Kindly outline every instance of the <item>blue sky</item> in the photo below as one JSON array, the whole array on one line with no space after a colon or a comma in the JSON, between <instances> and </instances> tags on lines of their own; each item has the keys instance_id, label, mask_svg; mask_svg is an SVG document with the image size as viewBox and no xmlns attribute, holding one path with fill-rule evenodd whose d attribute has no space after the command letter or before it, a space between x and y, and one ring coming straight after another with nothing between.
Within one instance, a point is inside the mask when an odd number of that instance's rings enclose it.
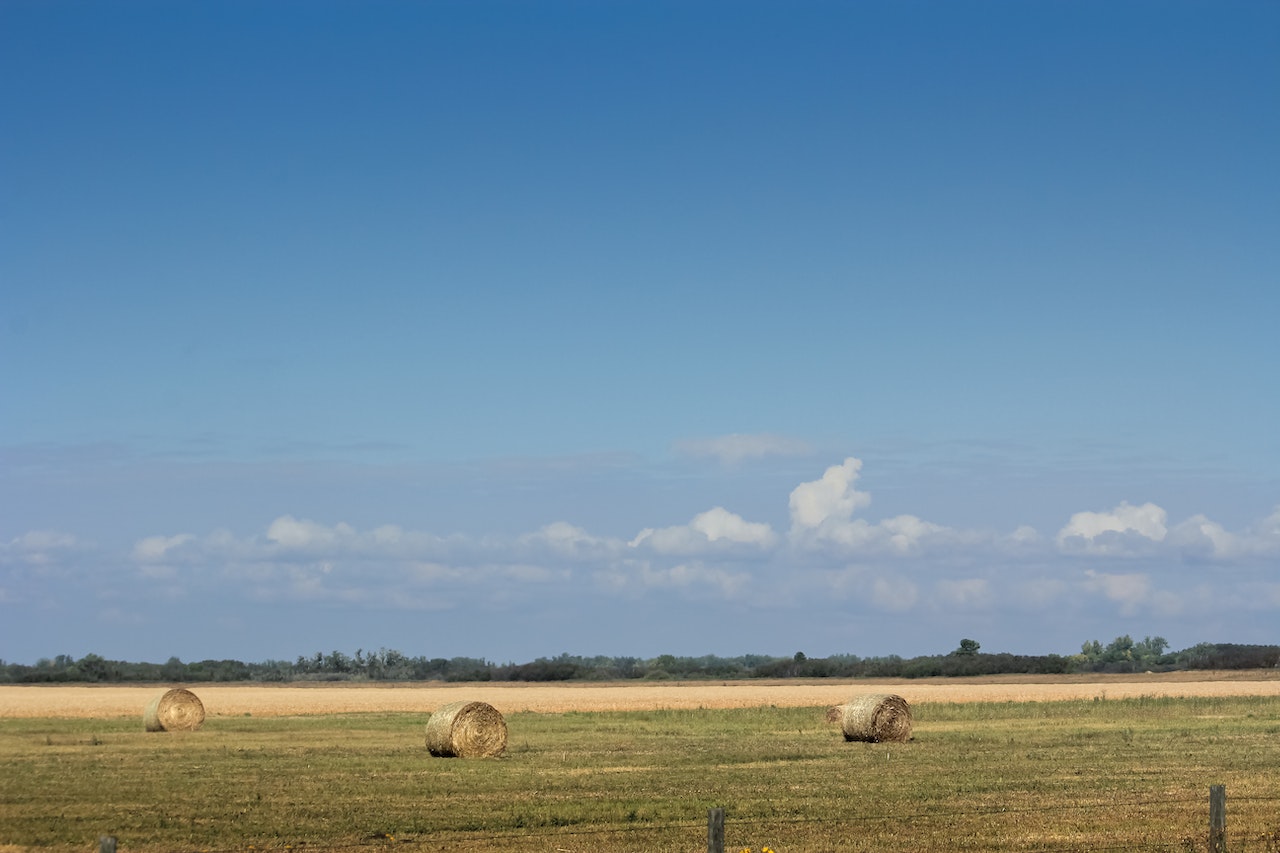
<instances>
[{"instance_id":1,"label":"blue sky","mask_svg":"<svg viewBox=\"0 0 1280 853\"><path fill-rule=\"evenodd\" d=\"M0 659L28 663L54 654L261 660L360 648L520 662L552 654L918 654L950 651L965 636L991 651L1072 653L1084 640L1161 634L1178 648L1201 642L1280 642L1280 232L1280 6L1265 2L613 2L83 2L11 0L0 8Z\"/></svg>"}]
</instances>

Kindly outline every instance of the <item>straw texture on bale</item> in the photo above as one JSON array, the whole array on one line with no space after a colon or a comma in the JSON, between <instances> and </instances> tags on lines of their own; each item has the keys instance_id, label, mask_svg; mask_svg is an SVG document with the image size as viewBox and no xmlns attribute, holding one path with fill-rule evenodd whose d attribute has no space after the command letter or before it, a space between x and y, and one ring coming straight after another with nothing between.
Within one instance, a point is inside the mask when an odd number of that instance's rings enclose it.
<instances>
[{"instance_id":1,"label":"straw texture on bale","mask_svg":"<svg viewBox=\"0 0 1280 853\"><path fill-rule=\"evenodd\" d=\"M906 742L911 739L912 717L909 705L902 697L892 694L866 694L855 698L842 706L841 725L845 740L876 743L881 742Z\"/></svg>"},{"instance_id":2,"label":"straw texture on bale","mask_svg":"<svg viewBox=\"0 0 1280 853\"><path fill-rule=\"evenodd\" d=\"M147 706L144 712L144 725L147 732L176 731L194 731L204 723L205 711L200 699L191 691L181 688L174 688L156 696Z\"/></svg>"},{"instance_id":3,"label":"straw texture on bale","mask_svg":"<svg viewBox=\"0 0 1280 853\"><path fill-rule=\"evenodd\" d=\"M459 701L444 705L433 713L426 726L426 746L433 756L470 758L481 757L496 757L505 751L507 739L507 729L504 718L499 711L487 703L478 701Z\"/></svg>"}]
</instances>

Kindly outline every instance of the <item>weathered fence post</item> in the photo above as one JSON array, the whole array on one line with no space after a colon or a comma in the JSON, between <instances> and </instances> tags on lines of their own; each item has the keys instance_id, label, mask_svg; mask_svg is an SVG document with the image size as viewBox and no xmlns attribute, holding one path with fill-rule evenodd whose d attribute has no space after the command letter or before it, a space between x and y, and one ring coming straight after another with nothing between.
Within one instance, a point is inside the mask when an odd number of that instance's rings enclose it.
<instances>
[{"instance_id":1,"label":"weathered fence post","mask_svg":"<svg viewBox=\"0 0 1280 853\"><path fill-rule=\"evenodd\" d=\"M1226 804L1225 785L1212 785L1210 789L1209 840L1208 846L1210 853L1226 853L1227 848L1226 837Z\"/></svg>"},{"instance_id":2,"label":"weathered fence post","mask_svg":"<svg viewBox=\"0 0 1280 853\"><path fill-rule=\"evenodd\" d=\"M99 853L116 853L117 849L117 839L113 836L101 836L100 839Z\"/></svg>"},{"instance_id":3,"label":"weathered fence post","mask_svg":"<svg viewBox=\"0 0 1280 853\"><path fill-rule=\"evenodd\" d=\"M724 853L724 826L725 810L721 807L709 809L708 818L708 853Z\"/></svg>"}]
</instances>

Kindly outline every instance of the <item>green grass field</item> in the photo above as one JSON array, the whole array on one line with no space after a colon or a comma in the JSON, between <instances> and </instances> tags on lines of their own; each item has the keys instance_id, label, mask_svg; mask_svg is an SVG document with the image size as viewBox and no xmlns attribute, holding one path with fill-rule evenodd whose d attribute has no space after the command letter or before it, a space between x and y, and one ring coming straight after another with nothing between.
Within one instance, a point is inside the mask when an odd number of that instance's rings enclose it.
<instances>
[{"instance_id":1,"label":"green grass field","mask_svg":"<svg viewBox=\"0 0 1280 853\"><path fill-rule=\"evenodd\" d=\"M116 835L121 853L309 849L509 851L706 851L707 810L726 809L726 851L891 851L1204 850L1210 784L1226 785L1231 851L1280 850L1280 700L1272 698L1153 699L916 706L914 742L894 745L846 743L819 707L508 715L509 746L501 760L432 759L424 749L425 714L210 718L198 732L147 734L138 720L0 719L0 848L93 851L101 835Z\"/></svg>"}]
</instances>

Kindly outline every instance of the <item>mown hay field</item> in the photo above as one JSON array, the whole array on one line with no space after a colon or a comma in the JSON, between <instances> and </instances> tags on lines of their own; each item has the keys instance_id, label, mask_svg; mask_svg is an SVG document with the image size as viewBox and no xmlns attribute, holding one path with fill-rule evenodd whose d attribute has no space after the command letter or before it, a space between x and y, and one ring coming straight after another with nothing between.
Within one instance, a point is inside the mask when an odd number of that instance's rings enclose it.
<instances>
[{"instance_id":1,"label":"mown hay field","mask_svg":"<svg viewBox=\"0 0 1280 853\"><path fill-rule=\"evenodd\" d=\"M615 711L668 709L832 706L846 701L856 692L896 693L911 703L1064 701L1078 699L1143 697L1280 696L1280 670L1253 671L1152 673L1135 675L1023 676L917 679L652 682L570 683L295 683L276 685L209 684L185 685L198 695L210 716L276 716L368 712L423 712L460 700L487 702L503 712ZM156 685L27 685L0 687L0 717L112 717L138 714L155 695Z\"/></svg>"},{"instance_id":2,"label":"mown hay field","mask_svg":"<svg viewBox=\"0 0 1280 853\"><path fill-rule=\"evenodd\" d=\"M146 732L141 713L155 688L12 688L24 700L0 721L0 853L94 851L100 835L116 836L121 853L215 853L281 851L407 853L423 850L542 853L640 853L706 850L708 808L726 809L726 849L799 853L846 851L1204 851L1208 787L1227 786L1230 850L1275 853L1280 842L1280 677L1256 673L1214 681L1181 678L804 684L476 685L268 688L189 684L210 712L199 731ZM505 716L510 738L501 758L441 758L430 755L424 738L432 710L458 699L491 701ZM907 743L850 743L826 716L830 705L869 690L900 694L913 704L913 739ZM36 715L33 695L62 698L52 714ZM630 705L629 709L593 709L591 702Z\"/></svg>"}]
</instances>

